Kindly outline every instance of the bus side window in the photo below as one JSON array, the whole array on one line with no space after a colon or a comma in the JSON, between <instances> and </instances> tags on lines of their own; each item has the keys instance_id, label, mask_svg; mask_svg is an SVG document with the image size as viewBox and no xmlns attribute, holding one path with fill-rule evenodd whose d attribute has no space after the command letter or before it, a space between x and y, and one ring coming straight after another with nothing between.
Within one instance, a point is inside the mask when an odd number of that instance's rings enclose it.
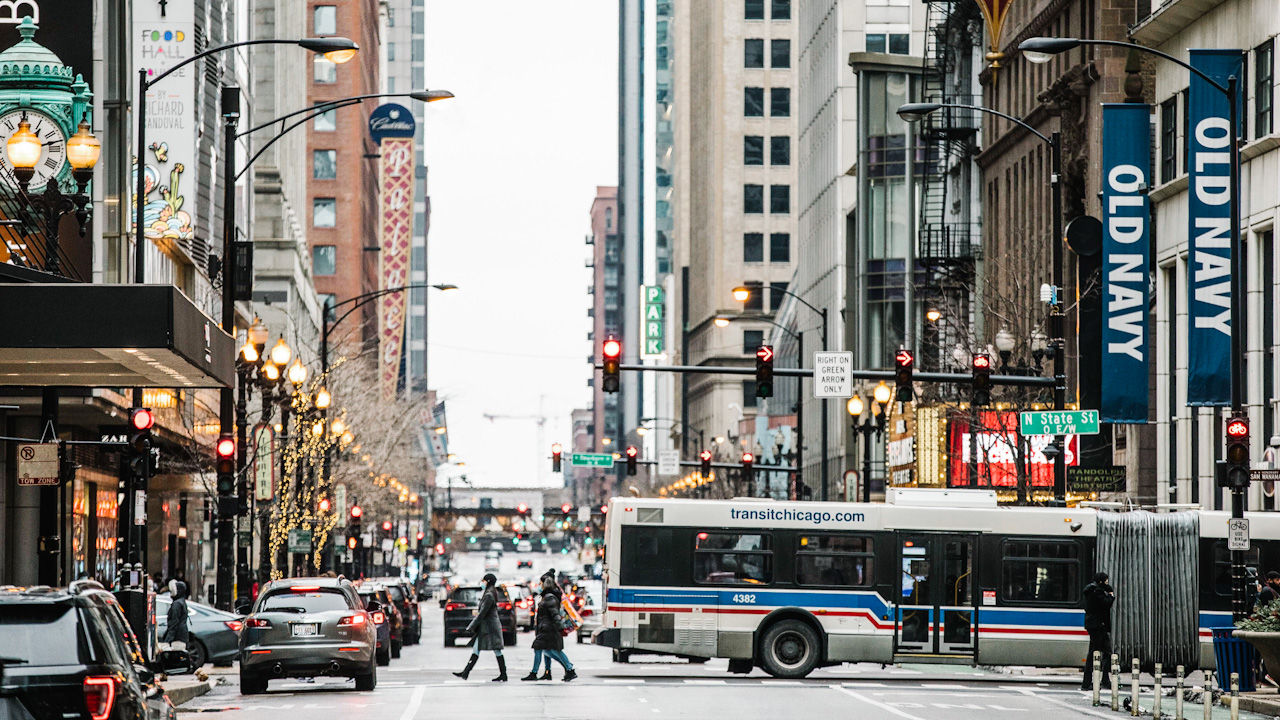
<instances>
[{"instance_id":1,"label":"bus side window","mask_svg":"<svg viewBox=\"0 0 1280 720\"><path fill-rule=\"evenodd\" d=\"M874 584L874 546L872 538L862 536L822 534L818 535L803 535L798 538L795 562L795 584L804 586L867 587Z\"/></svg>"},{"instance_id":2,"label":"bus side window","mask_svg":"<svg viewBox=\"0 0 1280 720\"><path fill-rule=\"evenodd\" d=\"M702 584L765 585L773 583L773 555L771 547L771 535L766 533L753 533L749 534L700 532L696 535L694 559L694 582Z\"/></svg>"},{"instance_id":3,"label":"bus side window","mask_svg":"<svg viewBox=\"0 0 1280 720\"><path fill-rule=\"evenodd\" d=\"M1077 543L1070 541L1040 540L1006 540L1002 547L1001 586L1001 600L1014 604L1075 604L1080 600L1081 586L1080 581L1081 571L1080 548Z\"/></svg>"}]
</instances>

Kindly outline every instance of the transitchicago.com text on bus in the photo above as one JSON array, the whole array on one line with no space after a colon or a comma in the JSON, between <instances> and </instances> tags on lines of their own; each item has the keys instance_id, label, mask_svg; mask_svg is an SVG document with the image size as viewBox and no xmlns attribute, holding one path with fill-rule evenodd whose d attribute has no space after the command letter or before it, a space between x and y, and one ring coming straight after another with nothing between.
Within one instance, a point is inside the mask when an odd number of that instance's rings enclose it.
<instances>
[{"instance_id":1,"label":"transitchicago.com text on bus","mask_svg":"<svg viewBox=\"0 0 1280 720\"><path fill-rule=\"evenodd\" d=\"M834 512L799 510L776 508L754 509L737 509L729 508L730 518L736 520L805 522L817 525L833 522L865 522L865 514L854 512Z\"/></svg>"}]
</instances>

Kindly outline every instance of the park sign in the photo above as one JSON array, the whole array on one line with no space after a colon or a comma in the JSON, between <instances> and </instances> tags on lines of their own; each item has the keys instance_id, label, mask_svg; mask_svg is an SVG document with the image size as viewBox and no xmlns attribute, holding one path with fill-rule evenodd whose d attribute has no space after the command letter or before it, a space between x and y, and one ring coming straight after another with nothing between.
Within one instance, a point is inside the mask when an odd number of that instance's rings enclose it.
<instances>
[{"instance_id":1,"label":"park sign","mask_svg":"<svg viewBox=\"0 0 1280 720\"><path fill-rule=\"evenodd\" d=\"M612 467L614 464L614 459L612 454L575 453L571 455L571 466L600 467Z\"/></svg>"},{"instance_id":2,"label":"park sign","mask_svg":"<svg viewBox=\"0 0 1280 720\"><path fill-rule=\"evenodd\" d=\"M640 355L642 359L662 359L666 357L665 348L665 291L662 286L641 286L641 325L643 329L643 343Z\"/></svg>"},{"instance_id":3,"label":"park sign","mask_svg":"<svg viewBox=\"0 0 1280 720\"><path fill-rule=\"evenodd\" d=\"M1020 433L1025 436L1060 435L1087 435L1100 433L1098 412L1094 410L1084 410L1082 411L1036 411L1020 413Z\"/></svg>"}]
</instances>

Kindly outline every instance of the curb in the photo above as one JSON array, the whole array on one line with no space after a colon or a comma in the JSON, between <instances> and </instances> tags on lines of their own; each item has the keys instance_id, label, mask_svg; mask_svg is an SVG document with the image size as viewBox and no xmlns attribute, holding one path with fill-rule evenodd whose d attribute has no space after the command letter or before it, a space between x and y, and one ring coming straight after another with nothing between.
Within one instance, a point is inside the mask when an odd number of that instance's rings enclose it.
<instances>
[{"instance_id":1,"label":"curb","mask_svg":"<svg viewBox=\"0 0 1280 720\"><path fill-rule=\"evenodd\" d=\"M1272 716L1280 716L1280 699L1271 699L1245 695L1239 697L1239 708L1243 711ZM1220 699L1220 704L1229 706L1230 702L1230 695L1223 695Z\"/></svg>"},{"instance_id":2,"label":"curb","mask_svg":"<svg viewBox=\"0 0 1280 720\"><path fill-rule=\"evenodd\" d=\"M178 706L209 692L211 688L209 682L190 681L162 684L163 689L173 705Z\"/></svg>"}]
</instances>

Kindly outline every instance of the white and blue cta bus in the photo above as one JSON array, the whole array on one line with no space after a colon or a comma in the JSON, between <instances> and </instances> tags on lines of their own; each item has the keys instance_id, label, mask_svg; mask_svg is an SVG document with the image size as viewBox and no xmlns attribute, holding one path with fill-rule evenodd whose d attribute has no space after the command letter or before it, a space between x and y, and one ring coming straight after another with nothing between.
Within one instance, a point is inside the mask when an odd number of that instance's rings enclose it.
<instances>
[{"instance_id":1,"label":"white and blue cta bus","mask_svg":"<svg viewBox=\"0 0 1280 720\"><path fill-rule=\"evenodd\" d=\"M1230 560L1226 545L1227 512L1116 512L1091 508L997 507L994 494L983 490L894 490L884 504L786 502L752 498L725 500L614 498L608 506L605 561L606 609L594 642L613 648L616 661L637 653L728 659L730 672L748 672L757 665L776 677L803 678L816 667L847 662L925 662L1082 668L1087 650L1082 591L1098 570L1107 572L1116 591L1114 644L1121 657L1212 669L1212 628L1231 626ZM1253 543L1246 560L1254 572L1280 568L1280 513L1251 514Z\"/></svg>"}]
</instances>

